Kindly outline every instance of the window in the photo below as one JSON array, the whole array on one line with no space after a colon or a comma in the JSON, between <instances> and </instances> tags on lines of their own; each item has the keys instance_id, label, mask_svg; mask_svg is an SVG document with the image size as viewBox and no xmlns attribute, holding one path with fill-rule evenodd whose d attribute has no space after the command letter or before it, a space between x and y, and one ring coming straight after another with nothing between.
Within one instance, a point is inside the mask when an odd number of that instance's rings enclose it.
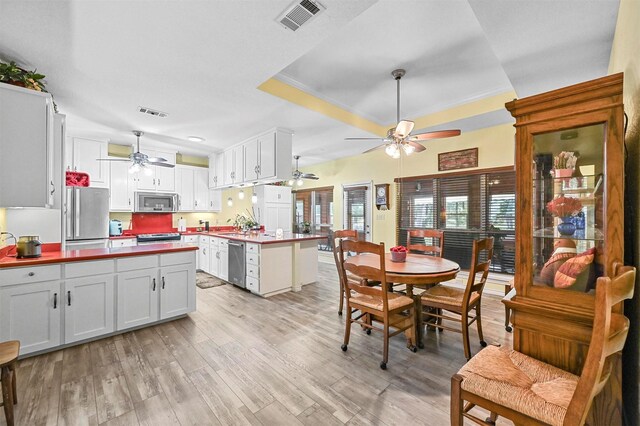
<instances>
[{"instance_id":1,"label":"window","mask_svg":"<svg viewBox=\"0 0 640 426\"><path fill-rule=\"evenodd\" d=\"M460 264L462 268L468 268L470 264L472 244L472 240L489 236L494 236L494 254L491 270L506 273L513 273L515 258L515 173L511 171L502 172L477 172L462 176L456 174L452 176L445 175L415 178L404 178L401 182L397 182L398 200L397 206L398 233L397 238L398 244L406 245L406 232L411 229L437 229L445 232L444 256Z\"/></svg>"},{"instance_id":2,"label":"window","mask_svg":"<svg viewBox=\"0 0 640 426\"><path fill-rule=\"evenodd\" d=\"M344 188L344 204L345 212L344 219L345 221L344 228L358 231L360 240L366 240L367 234L367 229L366 229L368 222L367 214L371 214L368 211L368 186L353 186Z\"/></svg>"},{"instance_id":3,"label":"window","mask_svg":"<svg viewBox=\"0 0 640 426\"><path fill-rule=\"evenodd\" d=\"M319 240L318 246L319 250L331 250L331 246L329 242L333 228L333 187L326 187L314 189L294 191L295 197L295 220L294 229L301 233L305 222L309 223L311 232L318 234L327 234L327 240Z\"/></svg>"}]
</instances>

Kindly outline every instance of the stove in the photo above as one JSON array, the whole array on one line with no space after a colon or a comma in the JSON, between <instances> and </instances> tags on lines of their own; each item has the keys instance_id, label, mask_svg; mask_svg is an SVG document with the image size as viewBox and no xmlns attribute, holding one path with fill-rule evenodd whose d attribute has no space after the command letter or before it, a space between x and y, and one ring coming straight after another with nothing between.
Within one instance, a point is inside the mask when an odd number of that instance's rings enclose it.
<instances>
[{"instance_id":1,"label":"stove","mask_svg":"<svg viewBox=\"0 0 640 426\"><path fill-rule=\"evenodd\" d=\"M179 233L153 233L151 234L141 234L137 235L137 242L140 246L140 244L150 244L168 242L180 241L181 237Z\"/></svg>"}]
</instances>

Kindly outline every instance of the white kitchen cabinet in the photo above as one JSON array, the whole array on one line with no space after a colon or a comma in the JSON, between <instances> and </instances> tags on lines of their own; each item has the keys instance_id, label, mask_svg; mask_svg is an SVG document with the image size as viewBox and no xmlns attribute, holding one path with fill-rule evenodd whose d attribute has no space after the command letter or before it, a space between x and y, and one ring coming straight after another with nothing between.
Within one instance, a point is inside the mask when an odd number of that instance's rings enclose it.
<instances>
[{"instance_id":1,"label":"white kitchen cabinet","mask_svg":"<svg viewBox=\"0 0 640 426\"><path fill-rule=\"evenodd\" d=\"M158 268L149 268L124 272L119 273L117 279L117 329L121 330L142 325L159 320L158 291Z\"/></svg>"},{"instance_id":2,"label":"white kitchen cabinet","mask_svg":"<svg viewBox=\"0 0 640 426\"><path fill-rule=\"evenodd\" d=\"M178 265L170 266L160 268L160 319L164 319L175 316L182 315L195 310L195 276L192 264L182 264Z\"/></svg>"},{"instance_id":3,"label":"white kitchen cabinet","mask_svg":"<svg viewBox=\"0 0 640 426\"><path fill-rule=\"evenodd\" d=\"M245 143L245 172L244 177L247 182L259 181L266 178L270 178L276 176L276 133L270 132L253 139Z\"/></svg>"},{"instance_id":4,"label":"white kitchen cabinet","mask_svg":"<svg viewBox=\"0 0 640 426\"><path fill-rule=\"evenodd\" d=\"M0 84L0 156L2 163L0 169L0 207L52 207L54 203L54 192L62 190L55 187L54 168L54 124L53 103L51 95L6 84Z\"/></svg>"},{"instance_id":5,"label":"white kitchen cabinet","mask_svg":"<svg viewBox=\"0 0 640 426\"><path fill-rule=\"evenodd\" d=\"M73 137L71 145L72 153L72 165L70 169L74 171L83 172L88 174L90 179L90 185L93 187L109 187L109 162L105 161L98 161L98 159L105 159L108 155L108 141L104 140L96 140L84 138Z\"/></svg>"},{"instance_id":6,"label":"white kitchen cabinet","mask_svg":"<svg viewBox=\"0 0 640 426\"><path fill-rule=\"evenodd\" d=\"M223 185L228 186L233 184L234 180L234 170L235 166L234 157L234 149L228 149L223 152L223 160L224 164L223 168L224 172L223 179Z\"/></svg>"},{"instance_id":7,"label":"white kitchen cabinet","mask_svg":"<svg viewBox=\"0 0 640 426\"><path fill-rule=\"evenodd\" d=\"M194 177L194 211L209 211L209 198L208 175L208 169L197 167L193 167Z\"/></svg>"},{"instance_id":8,"label":"white kitchen cabinet","mask_svg":"<svg viewBox=\"0 0 640 426\"><path fill-rule=\"evenodd\" d=\"M186 167L178 166L175 168L176 180L176 191L178 194L178 200L179 211L194 211L194 169L191 167Z\"/></svg>"},{"instance_id":9,"label":"white kitchen cabinet","mask_svg":"<svg viewBox=\"0 0 640 426\"><path fill-rule=\"evenodd\" d=\"M130 247L137 246L137 240L134 236L134 238L126 238L110 239L109 242L109 247L111 248L115 248Z\"/></svg>"},{"instance_id":10,"label":"white kitchen cabinet","mask_svg":"<svg viewBox=\"0 0 640 426\"><path fill-rule=\"evenodd\" d=\"M223 186L224 178L224 162L225 160L223 152L215 154L211 154L209 157L209 174L208 178L209 184L209 188L219 188Z\"/></svg>"},{"instance_id":11,"label":"white kitchen cabinet","mask_svg":"<svg viewBox=\"0 0 640 426\"><path fill-rule=\"evenodd\" d=\"M218 277L220 272L220 258L219 245L220 239L215 237L211 237L209 247L210 248L209 255L209 269L208 273L214 276Z\"/></svg>"},{"instance_id":12,"label":"white kitchen cabinet","mask_svg":"<svg viewBox=\"0 0 640 426\"><path fill-rule=\"evenodd\" d=\"M292 216L292 207L291 188L287 186L262 185L256 187L255 190L258 200L256 208L260 215L260 220L265 227L266 232L273 232L280 228L285 232L291 232L293 219Z\"/></svg>"},{"instance_id":13,"label":"white kitchen cabinet","mask_svg":"<svg viewBox=\"0 0 640 426\"><path fill-rule=\"evenodd\" d=\"M234 169L233 184L239 184L245 182L244 175L244 146L240 145L233 148L232 149L234 153L233 157L234 165Z\"/></svg>"},{"instance_id":14,"label":"white kitchen cabinet","mask_svg":"<svg viewBox=\"0 0 640 426\"><path fill-rule=\"evenodd\" d=\"M166 192L173 192L176 190L175 181L175 168L171 168L151 165L149 166L152 171L151 175L147 175L142 171L138 173L138 190ZM166 159L168 164L175 164L175 153L141 148L142 152L150 157L160 157Z\"/></svg>"},{"instance_id":15,"label":"white kitchen cabinet","mask_svg":"<svg viewBox=\"0 0 640 426\"><path fill-rule=\"evenodd\" d=\"M114 161L110 162L110 211L132 211L134 204L134 194L137 189L137 175L129 173L129 168L131 164L128 162Z\"/></svg>"},{"instance_id":16,"label":"white kitchen cabinet","mask_svg":"<svg viewBox=\"0 0 640 426\"><path fill-rule=\"evenodd\" d=\"M27 283L0 288L0 341L17 340L21 341L20 355L55 347L61 344L61 314L62 310L61 283L60 279L33 283ZM15 268L21 270L27 268Z\"/></svg>"},{"instance_id":17,"label":"white kitchen cabinet","mask_svg":"<svg viewBox=\"0 0 640 426\"><path fill-rule=\"evenodd\" d=\"M218 189L210 189L209 192L209 199L208 197L209 206L208 210L214 212L218 212L222 210L222 190Z\"/></svg>"},{"instance_id":18,"label":"white kitchen cabinet","mask_svg":"<svg viewBox=\"0 0 640 426\"><path fill-rule=\"evenodd\" d=\"M199 239L198 262L198 268L206 273L210 273L210 237L206 236L200 236Z\"/></svg>"},{"instance_id":19,"label":"white kitchen cabinet","mask_svg":"<svg viewBox=\"0 0 640 426\"><path fill-rule=\"evenodd\" d=\"M114 311L114 274L83 277L65 280L64 287L63 300L65 315L64 324L65 332L64 343L70 343L110 333L115 330Z\"/></svg>"},{"instance_id":20,"label":"white kitchen cabinet","mask_svg":"<svg viewBox=\"0 0 640 426\"><path fill-rule=\"evenodd\" d=\"M258 138L254 138L244 143L245 155L245 162L244 177L249 181L254 180L258 180L259 173L260 151L260 142Z\"/></svg>"},{"instance_id":21,"label":"white kitchen cabinet","mask_svg":"<svg viewBox=\"0 0 640 426\"><path fill-rule=\"evenodd\" d=\"M221 238L219 245L219 271L217 277L225 281L229 280L228 279L228 254L229 256L228 247L228 240Z\"/></svg>"}]
</instances>

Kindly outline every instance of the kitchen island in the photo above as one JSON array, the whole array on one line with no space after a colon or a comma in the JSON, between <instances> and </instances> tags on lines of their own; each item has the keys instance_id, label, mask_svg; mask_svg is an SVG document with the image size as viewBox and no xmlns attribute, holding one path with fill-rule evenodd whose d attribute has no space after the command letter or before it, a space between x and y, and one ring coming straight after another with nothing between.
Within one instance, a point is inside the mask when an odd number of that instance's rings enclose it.
<instances>
[{"instance_id":1,"label":"kitchen island","mask_svg":"<svg viewBox=\"0 0 640 426\"><path fill-rule=\"evenodd\" d=\"M43 352L171 319L195 311L196 305L195 295L196 247L188 244L155 244L146 246L44 252L40 258L22 259L6 256L0 259L0 341L21 340L21 355Z\"/></svg>"},{"instance_id":2,"label":"kitchen island","mask_svg":"<svg viewBox=\"0 0 640 426\"><path fill-rule=\"evenodd\" d=\"M237 281L238 277L230 276L229 264L233 264L233 257L230 263L230 244L233 252L234 242L244 243L244 275L239 285L260 296L267 297L290 291L300 291L303 285L316 282L318 277L318 262L317 241L328 237L320 235L285 233L282 238L277 238L275 234L259 233L248 234L223 232L210 232L199 235L198 243L199 249L199 269L226 281L232 282Z\"/></svg>"}]
</instances>

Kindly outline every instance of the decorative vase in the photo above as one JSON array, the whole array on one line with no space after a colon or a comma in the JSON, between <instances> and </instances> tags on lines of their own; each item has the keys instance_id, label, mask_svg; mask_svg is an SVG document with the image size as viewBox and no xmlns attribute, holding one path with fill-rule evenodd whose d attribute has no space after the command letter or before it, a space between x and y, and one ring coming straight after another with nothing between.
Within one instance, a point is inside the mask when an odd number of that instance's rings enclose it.
<instances>
[{"instance_id":1,"label":"decorative vase","mask_svg":"<svg viewBox=\"0 0 640 426\"><path fill-rule=\"evenodd\" d=\"M572 218L569 216L560 218L562 221L562 223L558 224L557 229L560 234L561 235L566 236L570 236L574 234L576 230L576 225L572 222Z\"/></svg>"}]
</instances>

